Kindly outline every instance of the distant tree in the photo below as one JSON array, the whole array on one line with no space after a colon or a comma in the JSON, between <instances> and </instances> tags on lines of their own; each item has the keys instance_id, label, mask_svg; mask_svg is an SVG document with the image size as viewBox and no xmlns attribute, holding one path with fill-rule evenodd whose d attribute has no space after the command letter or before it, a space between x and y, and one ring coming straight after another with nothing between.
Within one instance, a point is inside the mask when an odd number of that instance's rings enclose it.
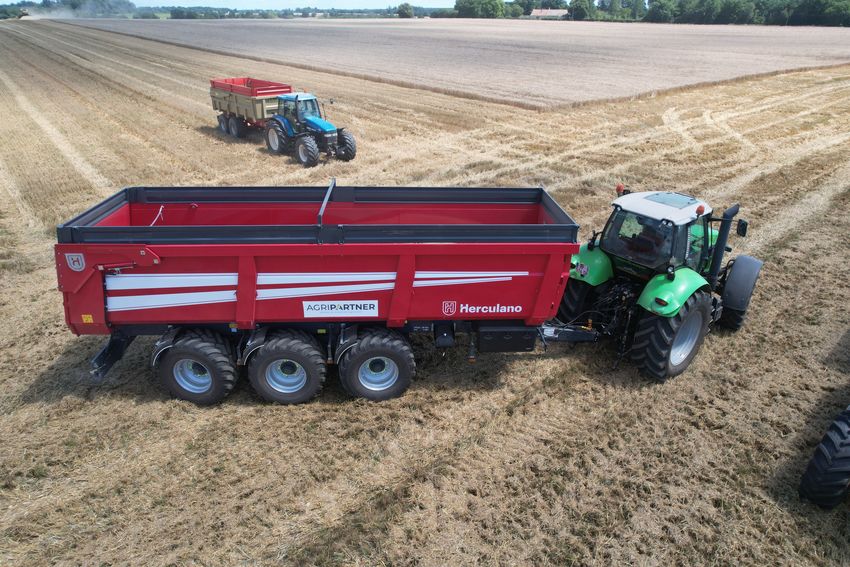
<instances>
[{"instance_id":1,"label":"distant tree","mask_svg":"<svg viewBox=\"0 0 850 567\"><path fill-rule=\"evenodd\" d=\"M595 6L591 0L572 0L570 4L570 11L573 19L578 20L584 20L593 17L593 10Z\"/></svg>"},{"instance_id":2,"label":"distant tree","mask_svg":"<svg viewBox=\"0 0 850 567\"><path fill-rule=\"evenodd\" d=\"M451 9L442 9L440 10L435 10L430 13L430 18L454 18L459 16L457 10Z\"/></svg>"},{"instance_id":3,"label":"distant tree","mask_svg":"<svg viewBox=\"0 0 850 567\"><path fill-rule=\"evenodd\" d=\"M645 0L631 0L630 3L631 18L634 20L638 20L643 18L647 10Z\"/></svg>"},{"instance_id":4,"label":"distant tree","mask_svg":"<svg viewBox=\"0 0 850 567\"><path fill-rule=\"evenodd\" d=\"M409 19L414 17L414 11L412 5L408 3L404 3L399 5L396 12L399 18Z\"/></svg>"},{"instance_id":5,"label":"distant tree","mask_svg":"<svg viewBox=\"0 0 850 567\"><path fill-rule=\"evenodd\" d=\"M643 21L665 23L670 23L674 21L677 8L675 0L650 0L647 12Z\"/></svg>"},{"instance_id":6,"label":"distant tree","mask_svg":"<svg viewBox=\"0 0 850 567\"><path fill-rule=\"evenodd\" d=\"M755 5L751 0L722 0L720 9L713 23L724 24L744 24L751 23L754 17Z\"/></svg>"},{"instance_id":7,"label":"distant tree","mask_svg":"<svg viewBox=\"0 0 850 567\"><path fill-rule=\"evenodd\" d=\"M456 0L455 8L460 18L499 18L504 16L505 10L505 5L503 0Z\"/></svg>"},{"instance_id":8,"label":"distant tree","mask_svg":"<svg viewBox=\"0 0 850 567\"><path fill-rule=\"evenodd\" d=\"M533 9L538 6L538 0L515 0L514 3L522 7L524 15L530 15Z\"/></svg>"},{"instance_id":9,"label":"distant tree","mask_svg":"<svg viewBox=\"0 0 850 567\"><path fill-rule=\"evenodd\" d=\"M522 6L515 2L505 3L505 17L512 18L519 18L524 14L524 10Z\"/></svg>"},{"instance_id":10,"label":"distant tree","mask_svg":"<svg viewBox=\"0 0 850 567\"><path fill-rule=\"evenodd\" d=\"M541 0L540 7L546 9L566 9L568 6L566 0Z\"/></svg>"}]
</instances>

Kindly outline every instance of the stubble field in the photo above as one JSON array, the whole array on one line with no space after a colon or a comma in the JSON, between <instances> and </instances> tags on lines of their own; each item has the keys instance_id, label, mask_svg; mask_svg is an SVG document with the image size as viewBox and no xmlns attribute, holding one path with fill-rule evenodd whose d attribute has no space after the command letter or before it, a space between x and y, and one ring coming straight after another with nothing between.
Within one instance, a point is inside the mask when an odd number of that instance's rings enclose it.
<instances>
[{"instance_id":1,"label":"stubble field","mask_svg":"<svg viewBox=\"0 0 850 567\"><path fill-rule=\"evenodd\" d=\"M96 563L161 564L517 564L542 563L834 564L850 562L850 515L846 506L826 514L798 500L795 486L814 445L833 416L850 402L850 316L846 304L850 256L850 66L781 74L633 100L542 112L185 48L42 20L0 24L0 318L5 326L0 342L0 562L26 565ZM543 185L583 225L582 236L605 221L615 182L692 192L720 208L739 201L752 236L732 246L766 261L748 324L739 334L711 333L691 371L663 385L649 383L627 364L612 371L613 348L604 344L520 355L487 355L469 367L460 349L440 354L419 344L417 381L404 397L380 405L349 400L333 382L314 403L290 408L261 404L244 384L221 406L206 409L167 399L147 367L150 340L137 342L100 387L89 384L88 362L101 340L75 337L65 328L52 262L53 226L125 185L325 184L332 175L347 184L470 185ZM336 101L330 118L357 133L360 153L353 163L331 162L306 171L289 159L269 156L258 137L238 142L217 133L207 93L209 77L239 75L284 79Z\"/></svg>"}]
</instances>

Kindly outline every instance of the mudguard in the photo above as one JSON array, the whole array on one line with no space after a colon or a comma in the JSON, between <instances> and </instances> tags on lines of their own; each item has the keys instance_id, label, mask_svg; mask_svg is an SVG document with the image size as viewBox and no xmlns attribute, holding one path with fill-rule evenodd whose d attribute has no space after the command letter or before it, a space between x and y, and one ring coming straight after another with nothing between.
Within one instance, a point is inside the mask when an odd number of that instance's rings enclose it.
<instances>
[{"instance_id":1,"label":"mudguard","mask_svg":"<svg viewBox=\"0 0 850 567\"><path fill-rule=\"evenodd\" d=\"M666 274L658 274L649 281L638 299L638 304L645 309L653 314L665 317L672 317L676 315L684 304L693 293L700 289L709 287L707 280L690 268L684 267L676 270L674 280L669 280ZM656 298L660 299L665 305L657 303Z\"/></svg>"},{"instance_id":2,"label":"mudguard","mask_svg":"<svg viewBox=\"0 0 850 567\"><path fill-rule=\"evenodd\" d=\"M271 119L277 122L283 127L284 131L289 138L294 137L296 133L289 120L282 116L276 114Z\"/></svg>"},{"instance_id":3,"label":"mudguard","mask_svg":"<svg viewBox=\"0 0 850 567\"><path fill-rule=\"evenodd\" d=\"M746 311L762 266L763 262L751 256L742 255L735 258L730 268L723 288L722 301L722 306L739 311Z\"/></svg>"},{"instance_id":4,"label":"mudguard","mask_svg":"<svg viewBox=\"0 0 850 567\"><path fill-rule=\"evenodd\" d=\"M579 253L572 256L571 263L574 267L571 268L570 277L576 280L585 282L592 286L597 286L609 280L613 277L613 269L609 256L599 248L598 244L590 250L586 243L581 245Z\"/></svg>"}]
</instances>

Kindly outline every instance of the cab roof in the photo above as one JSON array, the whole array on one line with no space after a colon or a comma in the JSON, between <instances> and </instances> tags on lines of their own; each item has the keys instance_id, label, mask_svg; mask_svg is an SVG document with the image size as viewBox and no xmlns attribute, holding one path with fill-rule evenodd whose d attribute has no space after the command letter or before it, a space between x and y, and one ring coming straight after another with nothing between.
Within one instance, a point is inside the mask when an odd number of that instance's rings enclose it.
<instances>
[{"instance_id":1,"label":"cab roof","mask_svg":"<svg viewBox=\"0 0 850 567\"><path fill-rule=\"evenodd\" d=\"M707 203L694 197L673 192L651 191L630 193L622 196L613 201L613 205L636 214L657 220L668 220L677 225L682 225L694 220L699 216L696 211L699 206L704 206L704 214L710 214L713 210Z\"/></svg>"},{"instance_id":2,"label":"cab roof","mask_svg":"<svg viewBox=\"0 0 850 567\"><path fill-rule=\"evenodd\" d=\"M290 93L279 95L277 99L288 100L296 100L296 98L301 101L311 100L315 100L316 96L312 94L300 92L295 93Z\"/></svg>"}]
</instances>

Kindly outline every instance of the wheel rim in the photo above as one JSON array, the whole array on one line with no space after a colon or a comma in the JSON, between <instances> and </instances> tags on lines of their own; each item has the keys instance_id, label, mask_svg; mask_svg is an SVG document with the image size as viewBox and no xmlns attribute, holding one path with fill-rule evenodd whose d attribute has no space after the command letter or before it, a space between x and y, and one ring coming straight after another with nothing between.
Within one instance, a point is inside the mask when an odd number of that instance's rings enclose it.
<instances>
[{"instance_id":1,"label":"wheel rim","mask_svg":"<svg viewBox=\"0 0 850 567\"><path fill-rule=\"evenodd\" d=\"M670 355L670 361L673 366L679 365L691 354L695 347L699 338L702 326L702 316L696 312L693 316L687 317L674 338Z\"/></svg>"},{"instance_id":2,"label":"wheel rim","mask_svg":"<svg viewBox=\"0 0 850 567\"><path fill-rule=\"evenodd\" d=\"M268 385L273 389L282 393L289 394L297 392L303 388L307 381L307 373L303 366L293 360L287 359L280 359L272 362L267 368L265 372L265 378Z\"/></svg>"},{"instance_id":3,"label":"wheel rim","mask_svg":"<svg viewBox=\"0 0 850 567\"><path fill-rule=\"evenodd\" d=\"M268 138L269 144L272 150L276 152L279 150L279 139L276 130L270 129L267 134Z\"/></svg>"},{"instance_id":4,"label":"wheel rim","mask_svg":"<svg viewBox=\"0 0 850 567\"><path fill-rule=\"evenodd\" d=\"M363 362L358 369L358 379L361 385L367 389L373 391L382 391L391 387L397 382L399 375L399 368L397 364L389 358L383 357L373 357Z\"/></svg>"},{"instance_id":5,"label":"wheel rim","mask_svg":"<svg viewBox=\"0 0 850 567\"><path fill-rule=\"evenodd\" d=\"M306 144L302 143L300 144L299 145L298 152L300 161L305 163L308 162L309 158L307 151Z\"/></svg>"},{"instance_id":6,"label":"wheel rim","mask_svg":"<svg viewBox=\"0 0 850 567\"><path fill-rule=\"evenodd\" d=\"M212 376L209 370L206 366L195 360L191 359L181 359L173 366L173 373L175 380L179 386L190 393L199 394L208 391L212 385Z\"/></svg>"}]
</instances>

